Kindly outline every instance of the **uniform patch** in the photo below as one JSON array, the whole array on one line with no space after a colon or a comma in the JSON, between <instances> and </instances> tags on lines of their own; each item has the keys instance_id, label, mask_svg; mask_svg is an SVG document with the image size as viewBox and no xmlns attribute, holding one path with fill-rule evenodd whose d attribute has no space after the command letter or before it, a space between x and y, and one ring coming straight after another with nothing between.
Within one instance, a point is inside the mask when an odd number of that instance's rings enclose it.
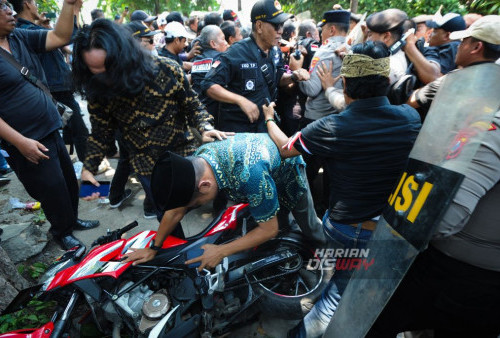
<instances>
[{"instance_id":1,"label":"uniform patch","mask_svg":"<svg viewBox=\"0 0 500 338\"><path fill-rule=\"evenodd\" d=\"M279 10L283 9L282 8L280 3L278 3L280 2L276 0L274 3L275 8Z\"/></svg>"},{"instance_id":2,"label":"uniform patch","mask_svg":"<svg viewBox=\"0 0 500 338\"><path fill-rule=\"evenodd\" d=\"M215 61L212 65L212 69L213 67L214 69L218 67L221 62L219 61L221 60L219 60Z\"/></svg>"},{"instance_id":3,"label":"uniform patch","mask_svg":"<svg viewBox=\"0 0 500 338\"><path fill-rule=\"evenodd\" d=\"M213 59L211 58L206 58L208 59L199 60L194 62L192 66L191 73L205 73L209 71L212 66L213 62Z\"/></svg>"},{"instance_id":4,"label":"uniform patch","mask_svg":"<svg viewBox=\"0 0 500 338\"><path fill-rule=\"evenodd\" d=\"M249 79L245 81L245 90L250 91L255 91L255 80L253 79Z\"/></svg>"},{"instance_id":5,"label":"uniform patch","mask_svg":"<svg viewBox=\"0 0 500 338\"><path fill-rule=\"evenodd\" d=\"M319 60L319 57L314 57L311 61L310 67L309 69L309 73L312 73Z\"/></svg>"},{"instance_id":6,"label":"uniform patch","mask_svg":"<svg viewBox=\"0 0 500 338\"><path fill-rule=\"evenodd\" d=\"M310 46L310 50L313 52L315 52L319 49L319 45L317 44L311 44Z\"/></svg>"},{"instance_id":7,"label":"uniform patch","mask_svg":"<svg viewBox=\"0 0 500 338\"><path fill-rule=\"evenodd\" d=\"M490 125L490 129L489 127L488 131L492 131L497 129L497 128L493 123Z\"/></svg>"},{"instance_id":8,"label":"uniform patch","mask_svg":"<svg viewBox=\"0 0 500 338\"><path fill-rule=\"evenodd\" d=\"M253 69L257 68L257 63L244 63L240 64L240 69Z\"/></svg>"}]
</instances>

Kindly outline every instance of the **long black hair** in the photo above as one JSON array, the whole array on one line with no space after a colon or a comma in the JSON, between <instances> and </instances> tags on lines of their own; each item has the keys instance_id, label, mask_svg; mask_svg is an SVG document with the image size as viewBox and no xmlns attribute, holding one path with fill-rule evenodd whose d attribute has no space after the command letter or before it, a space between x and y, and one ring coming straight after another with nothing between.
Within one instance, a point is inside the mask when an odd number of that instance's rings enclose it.
<instances>
[{"instance_id":1,"label":"long black hair","mask_svg":"<svg viewBox=\"0 0 500 338\"><path fill-rule=\"evenodd\" d=\"M152 59L133 37L127 29L109 20L103 19L98 19L88 26L83 27L75 37L73 55L73 75L76 90L86 97L90 102L104 102L109 99L120 96L133 96L141 93L148 82L152 81L154 74L154 64ZM106 53L105 66L106 72L99 74L93 74L84 61L83 54L93 49L103 49Z\"/></svg>"}]
</instances>

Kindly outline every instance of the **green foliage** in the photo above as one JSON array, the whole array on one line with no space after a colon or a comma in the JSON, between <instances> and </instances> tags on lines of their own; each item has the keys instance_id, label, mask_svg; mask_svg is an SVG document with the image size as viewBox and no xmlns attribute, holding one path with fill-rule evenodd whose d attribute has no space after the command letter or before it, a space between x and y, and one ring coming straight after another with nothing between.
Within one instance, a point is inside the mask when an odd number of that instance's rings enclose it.
<instances>
[{"instance_id":1,"label":"green foliage","mask_svg":"<svg viewBox=\"0 0 500 338\"><path fill-rule=\"evenodd\" d=\"M219 2L216 0L198 0L176 1L144 0L99 0L97 7L101 9L105 12L107 17L112 17L116 14L121 14L127 5L131 14L135 10L140 9L152 14L159 14L165 11L178 11L187 17L193 11L215 11L219 9Z\"/></svg>"},{"instance_id":2,"label":"green foliage","mask_svg":"<svg viewBox=\"0 0 500 338\"><path fill-rule=\"evenodd\" d=\"M34 299L29 302L26 308L11 314L0 316L0 333L3 333L15 330L38 327L50 321L50 314L54 312L56 304L55 302L44 302Z\"/></svg>"},{"instance_id":3,"label":"green foliage","mask_svg":"<svg viewBox=\"0 0 500 338\"><path fill-rule=\"evenodd\" d=\"M500 0L468 0L464 3L467 7L469 12L479 13L480 14L487 15L489 14L500 15Z\"/></svg>"},{"instance_id":4,"label":"green foliage","mask_svg":"<svg viewBox=\"0 0 500 338\"><path fill-rule=\"evenodd\" d=\"M46 217L44 213L43 209L40 209L36 214L33 219L32 222L37 225L41 225L45 223L46 221Z\"/></svg>"},{"instance_id":5,"label":"green foliage","mask_svg":"<svg viewBox=\"0 0 500 338\"><path fill-rule=\"evenodd\" d=\"M39 11L40 13L45 12L49 13L50 12L60 13L60 9L58 5L56 0L38 0L37 2L39 6Z\"/></svg>"},{"instance_id":6,"label":"green foliage","mask_svg":"<svg viewBox=\"0 0 500 338\"><path fill-rule=\"evenodd\" d=\"M47 271L48 267L47 265L41 262L37 262L27 267L26 266L21 264L17 268L18 272L22 275L26 273L25 277L27 275L33 279L37 279Z\"/></svg>"},{"instance_id":7,"label":"green foliage","mask_svg":"<svg viewBox=\"0 0 500 338\"><path fill-rule=\"evenodd\" d=\"M24 272L26 268L24 265L20 264L17 268L19 274L22 275L23 275Z\"/></svg>"},{"instance_id":8,"label":"green foliage","mask_svg":"<svg viewBox=\"0 0 500 338\"><path fill-rule=\"evenodd\" d=\"M46 264L40 262L36 262L29 267L28 270L32 279L37 279L42 275L44 274L48 267Z\"/></svg>"},{"instance_id":9,"label":"green foliage","mask_svg":"<svg viewBox=\"0 0 500 338\"><path fill-rule=\"evenodd\" d=\"M449 12L454 12L462 14L466 14L466 6L460 3L456 0L359 0L357 13L362 13L367 12L369 14L391 8L397 8L406 12L411 17L423 14L433 14L438 10L440 5L443 5L442 14ZM338 3L345 9L350 9L350 2L345 0L333 2L322 0L306 0L302 1L292 0L282 0L280 1L285 11L292 13L299 13L308 10L312 12L312 18L318 21L322 18L322 14L326 11L331 10L334 3ZM486 1L499 2L500 0L474 0L477 1Z\"/></svg>"}]
</instances>

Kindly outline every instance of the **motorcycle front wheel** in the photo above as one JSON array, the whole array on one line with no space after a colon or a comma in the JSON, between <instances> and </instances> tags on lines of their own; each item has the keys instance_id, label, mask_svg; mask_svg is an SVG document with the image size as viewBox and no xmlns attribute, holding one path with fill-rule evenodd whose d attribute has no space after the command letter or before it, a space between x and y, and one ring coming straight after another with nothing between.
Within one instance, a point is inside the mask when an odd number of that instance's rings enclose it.
<instances>
[{"instance_id":1,"label":"motorcycle front wheel","mask_svg":"<svg viewBox=\"0 0 500 338\"><path fill-rule=\"evenodd\" d=\"M319 265L314 262L320 258L315 256L315 249L307 246L302 240L301 236L294 236L293 234L278 239L277 250L288 250L298 253L296 257L285 263L279 264L256 274L252 276L253 280L267 280L255 284L255 292L261 296L258 303L261 312L280 318L293 319L301 319L309 312L314 304L319 298L329 282L333 274L333 270L312 269L310 268ZM268 278L273 276L282 276L275 278Z\"/></svg>"}]
</instances>

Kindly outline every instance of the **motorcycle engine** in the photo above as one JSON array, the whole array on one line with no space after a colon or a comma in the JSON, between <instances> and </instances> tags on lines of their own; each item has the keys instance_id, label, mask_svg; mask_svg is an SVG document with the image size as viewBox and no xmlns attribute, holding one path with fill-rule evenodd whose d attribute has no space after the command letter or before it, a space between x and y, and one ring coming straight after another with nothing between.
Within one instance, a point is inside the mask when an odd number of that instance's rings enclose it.
<instances>
[{"instance_id":1,"label":"motorcycle engine","mask_svg":"<svg viewBox=\"0 0 500 338\"><path fill-rule=\"evenodd\" d=\"M142 317L139 326L140 331L144 333L148 329L156 325L161 319L171 308L171 304L166 290L163 289L151 295L147 301L143 303L142 310L143 315Z\"/></svg>"},{"instance_id":2,"label":"motorcycle engine","mask_svg":"<svg viewBox=\"0 0 500 338\"><path fill-rule=\"evenodd\" d=\"M143 284L118 298L114 303L118 306L134 319L142 333L157 324L165 314L169 311L171 304L166 289L161 289L154 293L147 285ZM121 319L116 312L111 302L109 302L103 306L107 320L114 322L121 321ZM119 289L124 290L132 285L132 282L127 282Z\"/></svg>"}]
</instances>

